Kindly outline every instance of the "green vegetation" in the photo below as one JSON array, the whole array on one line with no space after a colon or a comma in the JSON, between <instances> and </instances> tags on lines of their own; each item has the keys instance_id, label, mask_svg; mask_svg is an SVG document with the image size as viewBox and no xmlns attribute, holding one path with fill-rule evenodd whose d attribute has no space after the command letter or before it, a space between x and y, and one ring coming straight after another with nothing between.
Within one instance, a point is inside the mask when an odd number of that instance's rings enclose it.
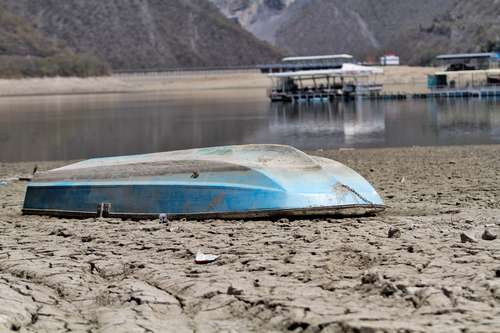
<instances>
[{"instance_id":1,"label":"green vegetation","mask_svg":"<svg viewBox=\"0 0 500 333\"><path fill-rule=\"evenodd\" d=\"M60 48L54 41L49 39L44 36L32 26L31 26L27 20L19 16L13 15L4 8L0 7L0 55L3 56L7 55L32 56L43 57L55 54Z\"/></svg>"},{"instance_id":2,"label":"green vegetation","mask_svg":"<svg viewBox=\"0 0 500 333\"><path fill-rule=\"evenodd\" d=\"M110 75L111 70L109 65L96 57L91 55L81 55L65 49L61 44L46 37L31 25L26 19L12 14L0 6L0 78L36 77L73 76L85 77L92 76Z\"/></svg>"},{"instance_id":3,"label":"green vegetation","mask_svg":"<svg viewBox=\"0 0 500 333\"><path fill-rule=\"evenodd\" d=\"M91 55L79 55L69 52L64 52L56 55L47 57L17 56L0 56L0 77L5 78L36 77L56 77L54 76L69 77L73 76L80 77L85 77L109 75L111 70L108 64Z\"/></svg>"}]
</instances>

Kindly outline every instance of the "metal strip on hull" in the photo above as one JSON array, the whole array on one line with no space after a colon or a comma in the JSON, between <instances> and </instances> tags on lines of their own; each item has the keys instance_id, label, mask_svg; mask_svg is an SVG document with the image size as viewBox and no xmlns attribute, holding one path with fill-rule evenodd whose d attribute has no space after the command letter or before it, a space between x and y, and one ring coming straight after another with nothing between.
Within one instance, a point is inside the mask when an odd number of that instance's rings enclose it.
<instances>
[{"instance_id":1,"label":"metal strip on hull","mask_svg":"<svg viewBox=\"0 0 500 333\"><path fill-rule=\"evenodd\" d=\"M346 206L323 207L316 207L296 209L287 209L265 210L242 212L210 213L180 214L167 214L168 219L177 219L186 218L198 220L213 219L245 219L295 217L314 216L323 217L321 216L338 217L351 217L362 216L379 213L385 210L385 205L344 205ZM23 215L39 215L81 219L98 217L96 212L54 210L22 209ZM106 217L113 218L147 220L159 219L159 214L143 213L130 213L110 212Z\"/></svg>"},{"instance_id":2,"label":"metal strip on hull","mask_svg":"<svg viewBox=\"0 0 500 333\"><path fill-rule=\"evenodd\" d=\"M261 187L219 186L199 186L182 184L144 185L133 184L123 185L92 185L88 184L75 186L30 186L27 192L23 210L28 211L73 212L80 212L84 215L94 216L97 209L102 203L111 204L110 213L144 216L157 216L162 213L170 215L181 216L189 215L206 216L211 214L222 215L254 215L257 211L270 212L276 211L283 212L297 210L317 210L327 206L329 211L336 207L369 207L373 205L354 192L344 189L340 192L320 193L296 193Z\"/></svg>"}]
</instances>

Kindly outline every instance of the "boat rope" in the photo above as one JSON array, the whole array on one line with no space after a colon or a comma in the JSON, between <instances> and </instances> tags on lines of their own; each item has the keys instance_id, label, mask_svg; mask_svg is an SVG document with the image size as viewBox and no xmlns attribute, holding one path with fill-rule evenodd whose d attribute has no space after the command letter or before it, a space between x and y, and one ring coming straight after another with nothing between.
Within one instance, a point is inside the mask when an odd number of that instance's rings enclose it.
<instances>
[{"instance_id":1,"label":"boat rope","mask_svg":"<svg viewBox=\"0 0 500 333\"><path fill-rule=\"evenodd\" d=\"M341 184L342 187L348 190L354 194L366 203L372 205L374 204L372 202L368 200L360 194L358 192L347 185L343 184Z\"/></svg>"}]
</instances>

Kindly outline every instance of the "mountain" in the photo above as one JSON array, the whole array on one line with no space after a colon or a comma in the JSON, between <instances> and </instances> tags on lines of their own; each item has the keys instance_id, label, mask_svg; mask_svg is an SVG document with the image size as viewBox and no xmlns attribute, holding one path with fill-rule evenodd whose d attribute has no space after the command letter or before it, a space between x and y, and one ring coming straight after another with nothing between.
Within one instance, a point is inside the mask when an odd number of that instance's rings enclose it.
<instances>
[{"instance_id":1,"label":"mountain","mask_svg":"<svg viewBox=\"0 0 500 333\"><path fill-rule=\"evenodd\" d=\"M285 53L295 55L350 53L361 59L374 59L384 53L398 53L404 62L412 64L425 64L430 62L437 53L500 50L500 28L497 23L500 16L500 0L247 0L0 0L0 76L98 75L108 73L110 65L113 69L153 69L157 68L247 65L275 61Z\"/></svg>"},{"instance_id":2,"label":"mountain","mask_svg":"<svg viewBox=\"0 0 500 333\"><path fill-rule=\"evenodd\" d=\"M237 22L260 39L276 44L275 36L282 23L287 22L288 19L294 12L292 5L296 5L296 0L209 0L217 6L224 15Z\"/></svg>"},{"instance_id":3,"label":"mountain","mask_svg":"<svg viewBox=\"0 0 500 333\"><path fill-rule=\"evenodd\" d=\"M236 23L226 18L207 0L42 0L0 0L0 4L11 12L33 23L33 27L51 40L57 41L77 53L91 54L107 61L115 69L131 69L177 67L219 66L247 65L276 60L282 54L268 43L259 40Z\"/></svg>"},{"instance_id":4,"label":"mountain","mask_svg":"<svg viewBox=\"0 0 500 333\"><path fill-rule=\"evenodd\" d=\"M499 17L500 0L418 0L228 0L210 0L220 9L223 14L235 20L258 37L286 50L291 54L301 55L341 53L350 53L362 59L373 59L384 53L398 53L404 61L413 64L428 63L437 53L455 51L474 51L487 49L489 45L496 45L500 36L497 22Z\"/></svg>"},{"instance_id":5,"label":"mountain","mask_svg":"<svg viewBox=\"0 0 500 333\"><path fill-rule=\"evenodd\" d=\"M446 13L435 17L431 23L414 28L408 31L392 42L396 45L404 45L407 47L402 49L402 55L411 62L427 62L437 53L468 52L489 52L493 51L500 52L500 27L498 23L500 15L500 0L469 0L467 1L458 1L452 5ZM412 41L412 47L407 46L407 40Z\"/></svg>"}]
</instances>

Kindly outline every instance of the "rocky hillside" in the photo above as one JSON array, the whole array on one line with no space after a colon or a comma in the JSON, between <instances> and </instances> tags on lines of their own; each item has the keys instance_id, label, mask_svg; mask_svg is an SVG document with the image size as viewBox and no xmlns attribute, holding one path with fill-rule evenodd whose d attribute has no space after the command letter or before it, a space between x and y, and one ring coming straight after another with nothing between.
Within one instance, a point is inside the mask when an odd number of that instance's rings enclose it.
<instances>
[{"instance_id":1,"label":"rocky hillside","mask_svg":"<svg viewBox=\"0 0 500 333\"><path fill-rule=\"evenodd\" d=\"M45 0L0 0L0 76L79 75L93 75L109 72L106 62L116 69L249 65L277 60L285 53L299 55L335 53L350 53L361 59L375 59L381 54L391 51L402 56L403 61L415 64L429 63L436 53L447 52L492 50L500 48L500 29L497 23L500 16L500 0L308 0Z\"/></svg>"},{"instance_id":2,"label":"rocky hillside","mask_svg":"<svg viewBox=\"0 0 500 333\"><path fill-rule=\"evenodd\" d=\"M210 0L217 6L224 15L237 22L246 29L254 34L261 39L276 44L276 39L277 31L281 25L287 21L291 14L295 12L294 6L297 6L297 0ZM280 45L286 49L288 45Z\"/></svg>"},{"instance_id":3,"label":"rocky hillside","mask_svg":"<svg viewBox=\"0 0 500 333\"><path fill-rule=\"evenodd\" d=\"M208 0L84 0L46 0L42 1L24 0L0 0L0 5L4 6L12 13L32 23L33 28L39 31L44 37L62 44L77 53L92 54L110 63L114 69L128 69L178 67L246 65L275 60L282 54L267 43L259 40L237 24L223 16Z\"/></svg>"},{"instance_id":4,"label":"rocky hillside","mask_svg":"<svg viewBox=\"0 0 500 333\"><path fill-rule=\"evenodd\" d=\"M40 57L51 55L57 52L59 48L57 44L46 37L29 24L24 18L12 14L0 6L0 56L5 56L14 55L25 56L30 55Z\"/></svg>"},{"instance_id":5,"label":"rocky hillside","mask_svg":"<svg viewBox=\"0 0 500 333\"><path fill-rule=\"evenodd\" d=\"M494 45L500 38L498 23L500 0L418 0L262 0L212 0L225 15L239 21L241 25L260 38L268 41L292 54L302 55L332 53L350 53L362 59L375 59L378 55L389 52L399 53L404 61L412 63L427 63L436 53L451 51L474 51L487 49L489 45Z\"/></svg>"},{"instance_id":6,"label":"rocky hillside","mask_svg":"<svg viewBox=\"0 0 500 333\"><path fill-rule=\"evenodd\" d=\"M4 8L0 7L0 77L5 77L9 78L16 77L45 76L68 76L72 75L83 76L90 76L101 75L109 73L109 68L106 63L91 55L81 54L76 54L69 49L65 48L63 44L49 38L32 26L29 21L22 17L14 15Z\"/></svg>"},{"instance_id":7,"label":"rocky hillside","mask_svg":"<svg viewBox=\"0 0 500 333\"><path fill-rule=\"evenodd\" d=\"M500 52L500 27L499 23L500 13L500 0L469 0L467 1L458 1L451 6L449 11L434 18L430 24L420 26L408 31L393 41L393 45L403 45L406 47L401 49L401 54L411 62L428 62L436 53L453 52L488 52L493 51ZM408 40L413 41L411 48L408 44Z\"/></svg>"}]
</instances>

